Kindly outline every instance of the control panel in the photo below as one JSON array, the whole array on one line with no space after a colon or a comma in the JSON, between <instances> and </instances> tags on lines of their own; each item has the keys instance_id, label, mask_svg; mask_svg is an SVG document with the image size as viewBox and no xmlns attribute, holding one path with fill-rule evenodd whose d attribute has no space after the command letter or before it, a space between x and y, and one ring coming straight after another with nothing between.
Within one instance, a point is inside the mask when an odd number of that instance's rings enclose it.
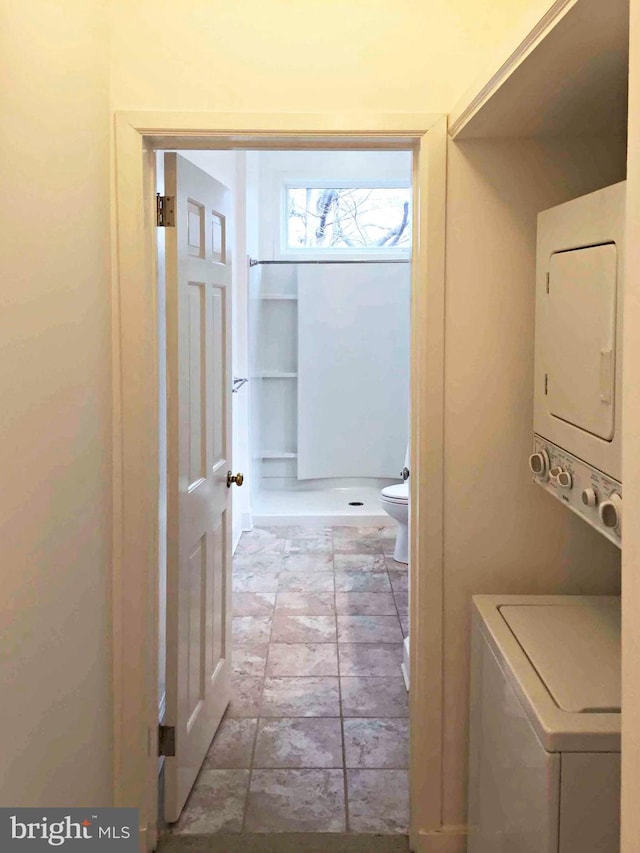
<instances>
[{"instance_id":1,"label":"control panel","mask_svg":"<svg viewBox=\"0 0 640 853\"><path fill-rule=\"evenodd\" d=\"M620 548L621 546L622 518L622 489L621 484L561 448L538 435L534 435L534 451L529 458L529 467L534 476L534 481L584 519Z\"/></svg>"}]
</instances>

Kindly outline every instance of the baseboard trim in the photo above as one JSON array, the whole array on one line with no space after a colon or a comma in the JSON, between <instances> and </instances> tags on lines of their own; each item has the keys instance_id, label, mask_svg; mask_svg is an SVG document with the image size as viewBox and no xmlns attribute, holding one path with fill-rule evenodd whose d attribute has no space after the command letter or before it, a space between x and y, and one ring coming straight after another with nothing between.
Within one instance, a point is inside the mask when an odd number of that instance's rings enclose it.
<instances>
[{"instance_id":1,"label":"baseboard trim","mask_svg":"<svg viewBox=\"0 0 640 853\"><path fill-rule=\"evenodd\" d=\"M467 834L466 827L458 826L444 827L441 831L427 832L420 832L412 834L411 843L411 850L415 853L466 853L467 845Z\"/></svg>"},{"instance_id":2,"label":"baseboard trim","mask_svg":"<svg viewBox=\"0 0 640 853\"><path fill-rule=\"evenodd\" d=\"M229 853L310 853L409 853L409 841L406 835L389 835L330 833L314 832L316 833L252 833L204 835L162 835L157 853Z\"/></svg>"}]
</instances>

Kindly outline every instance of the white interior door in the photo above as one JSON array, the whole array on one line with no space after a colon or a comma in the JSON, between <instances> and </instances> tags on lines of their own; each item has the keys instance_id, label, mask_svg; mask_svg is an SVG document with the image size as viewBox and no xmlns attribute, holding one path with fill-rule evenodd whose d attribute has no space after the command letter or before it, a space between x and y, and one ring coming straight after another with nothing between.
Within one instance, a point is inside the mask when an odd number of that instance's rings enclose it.
<instances>
[{"instance_id":1,"label":"white interior door","mask_svg":"<svg viewBox=\"0 0 640 853\"><path fill-rule=\"evenodd\" d=\"M179 817L230 698L231 644L231 502L227 479L230 457L231 426L230 255L227 248L227 225L230 202L228 189L176 153L165 154L165 195L174 197L175 226L165 228L167 347L167 504L167 676L165 725L175 727L175 756L165 759L165 818L171 823Z\"/></svg>"}]
</instances>

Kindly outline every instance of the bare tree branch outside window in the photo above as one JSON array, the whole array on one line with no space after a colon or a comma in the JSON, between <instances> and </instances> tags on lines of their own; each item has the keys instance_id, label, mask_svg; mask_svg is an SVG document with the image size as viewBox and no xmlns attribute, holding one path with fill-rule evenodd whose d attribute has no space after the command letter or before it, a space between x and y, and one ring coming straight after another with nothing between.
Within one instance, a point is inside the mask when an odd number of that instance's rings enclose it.
<instances>
[{"instance_id":1,"label":"bare tree branch outside window","mask_svg":"<svg viewBox=\"0 0 640 853\"><path fill-rule=\"evenodd\" d=\"M411 229L410 208L410 192L409 188L325 187L318 188L298 187L288 187L287 192L287 248L371 249L410 248Z\"/></svg>"}]
</instances>

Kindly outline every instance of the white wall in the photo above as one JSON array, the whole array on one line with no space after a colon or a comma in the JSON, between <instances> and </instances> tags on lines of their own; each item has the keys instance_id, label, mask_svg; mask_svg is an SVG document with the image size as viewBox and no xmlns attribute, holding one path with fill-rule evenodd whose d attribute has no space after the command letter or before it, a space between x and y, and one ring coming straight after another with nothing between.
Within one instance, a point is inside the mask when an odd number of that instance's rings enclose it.
<instances>
[{"instance_id":1,"label":"white wall","mask_svg":"<svg viewBox=\"0 0 640 853\"><path fill-rule=\"evenodd\" d=\"M112 526L111 483L111 310L109 236L109 132L107 10L104 0L68 0L63 7L53 0L2 3L0 34L2 86L0 182L4 199L1 212L3 282L0 317L0 395L3 401L0 430L2 586L0 609L0 731L0 806L108 806L112 804L110 571Z\"/></svg>"},{"instance_id":2,"label":"white wall","mask_svg":"<svg viewBox=\"0 0 640 853\"><path fill-rule=\"evenodd\" d=\"M522 139L450 143L448 164L445 383L444 709L443 803L445 825L458 826L466 824L469 617L471 595L480 593L583 594L617 593L620 588L620 551L532 483L527 464L533 436L533 372L536 212L624 178L625 141L539 141Z\"/></svg>"}]
</instances>

